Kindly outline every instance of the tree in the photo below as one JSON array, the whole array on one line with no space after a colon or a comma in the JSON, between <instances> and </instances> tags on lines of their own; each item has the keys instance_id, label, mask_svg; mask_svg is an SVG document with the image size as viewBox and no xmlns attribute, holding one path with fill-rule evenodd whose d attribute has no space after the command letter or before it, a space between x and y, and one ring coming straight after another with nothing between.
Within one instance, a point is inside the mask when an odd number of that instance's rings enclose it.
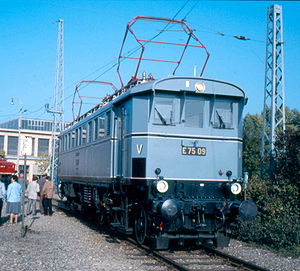
<instances>
[{"instance_id":1,"label":"tree","mask_svg":"<svg viewBox=\"0 0 300 271\"><path fill-rule=\"evenodd\" d=\"M39 156L39 159L36 163L38 167L40 172L43 173L47 173L49 171L50 165L50 155L48 153L44 153Z\"/></svg>"},{"instance_id":2,"label":"tree","mask_svg":"<svg viewBox=\"0 0 300 271\"><path fill-rule=\"evenodd\" d=\"M249 172L250 177L254 174L259 174L260 170L260 152L261 148L262 120L262 115L260 114L250 115L252 114L247 114L244 119L244 130L243 157L243 161L244 171Z\"/></svg>"}]
</instances>

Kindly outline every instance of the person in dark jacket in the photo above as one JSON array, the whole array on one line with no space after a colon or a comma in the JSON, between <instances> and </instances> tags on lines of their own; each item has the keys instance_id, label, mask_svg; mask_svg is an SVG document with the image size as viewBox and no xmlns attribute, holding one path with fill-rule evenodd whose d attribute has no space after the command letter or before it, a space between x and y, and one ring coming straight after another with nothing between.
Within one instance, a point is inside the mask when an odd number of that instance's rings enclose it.
<instances>
[{"instance_id":1,"label":"person in dark jacket","mask_svg":"<svg viewBox=\"0 0 300 271\"><path fill-rule=\"evenodd\" d=\"M43 189L43 187L46 181L47 174L43 174L39 179L38 181L39 187L39 205L40 213L43 214L44 212L44 210L42 200L43 199L42 196L41 192Z\"/></svg>"},{"instance_id":2,"label":"person in dark jacket","mask_svg":"<svg viewBox=\"0 0 300 271\"><path fill-rule=\"evenodd\" d=\"M43 199L44 215L47 216L47 215L52 216L52 201L54 190L54 185L50 178L50 177L46 176L46 181L41 192L41 195Z\"/></svg>"}]
</instances>

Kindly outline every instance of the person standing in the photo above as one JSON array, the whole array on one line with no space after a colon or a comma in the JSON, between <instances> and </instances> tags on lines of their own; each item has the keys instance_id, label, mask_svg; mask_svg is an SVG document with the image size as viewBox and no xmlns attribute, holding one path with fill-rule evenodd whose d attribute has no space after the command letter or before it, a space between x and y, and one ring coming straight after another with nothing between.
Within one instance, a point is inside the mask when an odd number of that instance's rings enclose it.
<instances>
[{"instance_id":1,"label":"person standing","mask_svg":"<svg viewBox=\"0 0 300 271\"><path fill-rule=\"evenodd\" d=\"M32 211L33 215L36 215L36 204L38 192L40 191L39 186L39 185L37 182L37 177L35 176L33 176L33 180L30 182L29 183L27 189L28 200L27 211L27 215L29 215Z\"/></svg>"},{"instance_id":2,"label":"person standing","mask_svg":"<svg viewBox=\"0 0 300 271\"><path fill-rule=\"evenodd\" d=\"M2 223L1 218L3 203L4 200L6 196L6 192L5 185L2 181L0 177L0 227Z\"/></svg>"},{"instance_id":3,"label":"person standing","mask_svg":"<svg viewBox=\"0 0 300 271\"><path fill-rule=\"evenodd\" d=\"M6 213L10 214L10 218L9 222L12 224L13 222L16 223L18 222L18 217L21 211L21 202L22 188L20 184L18 182L18 177L14 174L11 178L11 182L8 186L6 198L7 200Z\"/></svg>"},{"instance_id":4,"label":"person standing","mask_svg":"<svg viewBox=\"0 0 300 271\"><path fill-rule=\"evenodd\" d=\"M43 174L39 179L38 181L39 187L39 192L40 190L39 197L39 205L40 213L43 214L44 212L43 204L42 202L43 198L42 197L41 192L43 189L43 187L46 181L47 174Z\"/></svg>"},{"instance_id":5,"label":"person standing","mask_svg":"<svg viewBox=\"0 0 300 271\"><path fill-rule=\"evenodd\" d=\"M54 185L50 178L50 177L46 176L46 181L44 185L42 190L41 195L43 199L44 214L45 216L49 215L52 216L52 201L54 190Z\"/></svg>"}]
</instances>

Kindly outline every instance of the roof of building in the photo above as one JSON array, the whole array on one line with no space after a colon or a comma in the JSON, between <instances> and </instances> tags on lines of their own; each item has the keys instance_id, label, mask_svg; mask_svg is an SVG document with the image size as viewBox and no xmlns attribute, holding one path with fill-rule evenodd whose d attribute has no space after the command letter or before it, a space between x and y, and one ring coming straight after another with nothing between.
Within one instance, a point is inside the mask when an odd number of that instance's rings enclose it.
<instances>
[{"instance_id":1,"label":"roof of building","mask_svg":"<svg viewBox=\"0 0 300 271\"><path fill-rule=\"evenodd\" d=\"M52 132L52 128L53 122L52 120L44 120L29 118L18 118L11 120L1 123L0 124L0 128L16 130L20 129L24 130L28 130L43 131ZM19 119L20 121L20 128L19 125Z\"/></svg>"}]
</instances>

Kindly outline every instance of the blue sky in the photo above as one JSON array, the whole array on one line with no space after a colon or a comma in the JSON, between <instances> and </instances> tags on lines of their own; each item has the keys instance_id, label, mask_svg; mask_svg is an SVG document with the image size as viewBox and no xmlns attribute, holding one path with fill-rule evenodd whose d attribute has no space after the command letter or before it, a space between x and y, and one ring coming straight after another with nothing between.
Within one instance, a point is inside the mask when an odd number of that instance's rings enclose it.
<instances>
[{"instance_id":1,"label":"blue sky","mask_svg":"<svg viewBox=\"0 0 300 271\"><path fill-rule=\"evenodd\" d=\"M225 1L167 0L141 1L135 0L127 1L75 0L0 0L1 15L0 20L0 75L1 81L0 122L18 117L18 113L21 103L27 111L24 116L51 120L52 116L44 111L44 104L49 103L51 107L53 102L57 39L57 19L64 19L65 79L65 120L72 120L72 97L76 84L81 80L99 80L112 82L117 86L121 86L116 73L116 67L105 73L104 72L116 62L127 22L135 16L150 16L172 18L179 11L175 19L179 20L185 17L188 25L195 30L197 37L204 43L211 55L204 76L231 82L239 86L245 90L249 99L245 112L256 113L262 112L264 84L266 24L267 7L273 4L280 4L283 8L284 48L286 105L299 110L300 92L298 80L300 68L300 25L299 20L300 2L292 1ZM200 65L203 61L203 52L199 52L199 58L188 59L180 75L192 75L194 64L200 69ZM150 64L146 73L152 73L156 77L165 70L161 68L150 70ZM234 34L249 37L250 41L243 41L233 38ZM110 91L102 87L97 89L100 98ZM96 91L95 89L87 87L81 95L88 95ZM15 105L10 105L11 97L15 97ZM124 61L121 69L126 70L127 65ZM129 78L125 77L123 81L127 82ZM216 33L221 31L225 36Z\"/></svg>"}]
</instances>

